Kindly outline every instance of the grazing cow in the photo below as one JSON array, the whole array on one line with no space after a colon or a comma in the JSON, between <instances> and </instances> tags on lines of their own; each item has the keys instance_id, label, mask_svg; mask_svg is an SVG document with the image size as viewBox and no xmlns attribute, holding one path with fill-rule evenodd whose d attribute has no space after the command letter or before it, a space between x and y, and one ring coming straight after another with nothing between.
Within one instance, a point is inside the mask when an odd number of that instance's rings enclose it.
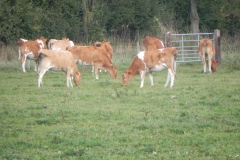
<instances>
[{"instance_id":1,"label":"grazing cow","mask_svg":"<svg viewBox=\"0 0 240 160\"><path fill-rule=\"evenodd\" d=\"M72 41L67 38L62 38L62 40L50 39L48 43L48 48L51 50L65 50L70 47L74 46L74 45L73 41Z\"/></svg>"},{"instance_id":2,"label":"grazing cow","mask_svg":"<svg viewBox=\"0 0 240 160\"><path fill-rule=\"evenodd\" d=\"M21 58L22 69L25 74L26 70L25 67L26 59L32 60L35 60L35 69L33 70L37 71L36 60L38 56L39 53L38 53L41 49L46 48L46 41L48 40L43 37L39 37L41 38L34 40L36 41L31 40L27 40L21 39L18 40L19 54L19 61Z\"/></svg>"},{"instance_id":3,"label":"grazing cow","mask_svg":"<svg viewBox=\"0 0 240 160\"><path fill-rule=\"evenodd\" d=\"M72 76L76 86L79 86L82 73L80 72L78 72L78 68L75 62L75 60L71 52L70 52L66 50L54 50L42 49L39 54L39 56L37 60L38 64L38 69L39 73L38 80L38 87L40 87L43 85L42 80L45 73L50 69L55 69L63 71L66 73L67 81L67 87L73 87L72 82Z\"/></svg>"},{"instance_id":4,"label":"grazing cow","mask_svg":"<svg viewBox=\"0 0 240 160\"><path fill-rule=\"evenodd\" d=\"M145 51L147 50L151 50L164 48L164 43L159 39L153 37L147 36L147 38L146 36L144 40L143 38L143 47Z\"/></svg>"},{"instance_id":5,"label":"grazing cow","mask_svg":"<svg viewBox=\"0 0 240 160\"><path fill-rule=\"evenodd\" d=\"M161 71L166 68L168 69L168 73L167 80L165 84L165 87L167 87L170 80L171 82L170 87L172 88L174 84L175 72L175 64L176 56L178 52L175 47L170 47L172 48L166 48L154 50L143 51L138 53L136 57L134 59L131 65L127 70L123 72L122 77L122 85L126 85L135 75L140 74L141 81L140 88L142 88L144 84L144 80L146 72L149 72L149 76L151 83L151 85L154 85L153 80L152 72L155 71Z\"/></svg>"},{"instance_id":6,"label":"grazing cow","mask_svg":"<svg viewBox=\"0 0 240 160\"><path fill-rule=\"evenodd\" d=\"M215 60L213 60L215 55L215 50L213 46L212 40L208 39L201 39L199 45L198 52L200 56L202 56L203 72L204 73L206 73L206 65L207 67L206 61L206 57L208 57L208 63L209 73L215 72L216 70L217 65L217 61Z\"/></svg>"},{"instance_id":7,"label":"grazing cow","mask_svg":"<svg viewBox=\"0 0 240 160\"><path fill-rule=\"evenodd\" d=\"M98 72L98 67L101 67L107 70L111 76L112 78L117 79L117 67L113 65L111 61L107 55L105 54L103 50L98 47L94 46L74 46L67 49L72 53L76 61L79 61L91 64L95 65L94 66L95 73L96 79L99 79Z\"/></svg>"}]
</instances>

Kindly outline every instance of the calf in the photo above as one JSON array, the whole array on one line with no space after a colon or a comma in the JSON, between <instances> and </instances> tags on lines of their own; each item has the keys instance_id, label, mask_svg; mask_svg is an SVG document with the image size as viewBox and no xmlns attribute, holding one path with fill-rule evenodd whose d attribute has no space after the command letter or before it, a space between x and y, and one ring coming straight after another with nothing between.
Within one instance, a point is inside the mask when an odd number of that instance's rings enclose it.
<instances>
[{"instance_id":1,"label":"calf","mask_svg":"<svg viewBox=\"0 0 240 160\"><path fill-rule=\"evenodd\" d=\"M18 40L19 56L19 60L21 60L22 68L22 69L25 74L26 71L25 67L26 59L33 60L35 60L35 69L33 70L37 71L37 66L36 61L39 53L38 53L41 49L46 48L46 39L43 37L39 37L41 38L34 40L36 41L20 39Z\"/></svg>"},{"instance_id":2,"label":"calf","mask_svg":"<svg viewBox=\"0 0 240 160\"><path fill-rule=\"evenodd\" d=\"M127 70L123 72L122 77L122 85L126 85L135 75L140 74L141 81L140 88L142 88L144 84L144 80L146 72L149 72L149 76L151 83L151 85L154 85L153 80L152 72L155 71L161 71L166 68L168 69L168 73L167 80L165 84L165 87L167 87L170 80L171 82L170 87L172 88L174 84L175 73L175 69L176 65L175 64L176 56L178 52L175 47L170 47L172 48L167 48L154 50L144 51L138 53L131 65Z\"/></svg>"},{"instance_id":3,"label":"calf","mask_svg":"<svg viewBox=\"0 0 240 160\"><path fill-rule=\"evenodd\" d=\"M148 36L144 38L142 44L143 42L143 47L145 51L147 50L151 50L164 48L164 43L159 39L152 37Z\"/></svg>"},{"instance_id":4,"label":"calf","mask_svg":"<svg viewBox=\"0 0 240 160\"><path fill-rule=\"evenodd\" d=\"M73 76L73 79L76 86L79 86L80 82L81 75L82 73L78 71L77 64L76 66L75 60L71 52L64 50L52 50L42 49L39 54L39 56L37 60L38 64L38 69L39 73L38 80L38 87L40 87L43 85L42 80L45 73L50 69L55 69L63 71L66 73L67 81L67 87L73 87L71 79L72 79Z\"/></svg>"},{"instance_id":5,"label":"calf","mask_svg":"<svg viewBox=\"0 0 240 160\"><path fill-rule=\"evenodd\" d=\"M99 79L98 72L98 67L102 67L108 71L112 78L117 79L117 67L113 65L111 61L107 55L105 54L103 50L98 47L94 46L74 46L67 49L71 52L72 52L73 56L77 62L78 61L79 61L91 64L95 65L94 66L95 73L96 79Z\"/></svg>"},{"instance_id":6,"label":"calf","mask_svg":"<svg viewBox=\"0 0 240 160\"><path fill-rule=\"evenodd\" d=\"M208 57L208 65L209 73L215 72L216 70L217 65L217 61L215 60L214 59L215 54L215 50L213 46L212 40L208 39L204 39L200 40L198 51L199 54L202 58L203 69L203 73L206 73L206 65L207 67L206 61L206 57Z\"/></svg>"},{"instance_id":7,"label":"calf","mask_svg":"<svg viewBox=\"0 0 240 160\"><path fill-rule=\"evenodd\" d=\"M48 48L51 50L65 50L70 47L74 46L74 45L73 41L72 41L67 38L62 38L62 40L50 39L48 43Z\"/></svg>"}]
</instances>

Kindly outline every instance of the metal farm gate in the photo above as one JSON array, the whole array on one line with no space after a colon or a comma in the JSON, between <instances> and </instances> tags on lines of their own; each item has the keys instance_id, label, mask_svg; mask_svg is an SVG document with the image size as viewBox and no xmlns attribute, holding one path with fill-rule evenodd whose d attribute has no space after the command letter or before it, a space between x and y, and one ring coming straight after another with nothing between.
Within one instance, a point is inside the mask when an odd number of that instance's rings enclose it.
<instances>
[{"instance_id":1,"label":"metal farm gate","mask_svg":"<svg viewBox=\"0 0 240 160\"><path fill-rule=\"evenodd\" d=\"M176 47L179 53L178 52L177 61L178 63L191 62L197 62L201 61L201 57L199 56L198 51L199 41L204 38L212 39L215 47L216 53L215 59L217 59L220 63L220 32L219 30L215 30L214 33L202 33L182 34L171 34L169 31L165 36L165 46L170 47Z\"/></svg>"}]
</instances>

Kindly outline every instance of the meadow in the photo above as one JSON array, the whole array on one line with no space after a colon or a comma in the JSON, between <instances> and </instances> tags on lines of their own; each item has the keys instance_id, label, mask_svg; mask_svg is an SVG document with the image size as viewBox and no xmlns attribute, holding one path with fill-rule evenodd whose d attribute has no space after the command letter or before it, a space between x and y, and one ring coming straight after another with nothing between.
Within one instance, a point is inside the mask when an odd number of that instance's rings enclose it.
<instances>
[{"instance_id":1,"label":"meadow","mask_svg":"<svg viewBox=\"0 0 240 160\"><path fill-rule=\"evenodd\" d=\"M240 159L240 88L239 84L240 76L240 70L238 66L234 65L236 52L230 57L223 51L223 62L214 74L201 74L202 68L201 63L177 64L177 75L173 89L163 87L165 83L167 74L166 70L162 72L153 74L155 86L150 86L149 76L146 76L144 87L140 89L140 79L138 75L126 86L121 85L121 73L128 68L132 61L132 55L125 61L126 54L120 56L124 59L115 57L114 63L118 68L118 80L112 79L108 73L102 73L97 81L91 72L91 68L87 66L79 66L79 70L85 70L79 87L67 88L65 75L61 72L49 72L44 75L42 88L37 88L37 73L33 71L33 62L31 69L24 75L21 70L20 65L17 61L0 61L0 120L0 159L33 159L37 160L52 159L102 159L106 160L119 159L129 159L133 160L148 159Z\"/></svg>"}]
</instances>

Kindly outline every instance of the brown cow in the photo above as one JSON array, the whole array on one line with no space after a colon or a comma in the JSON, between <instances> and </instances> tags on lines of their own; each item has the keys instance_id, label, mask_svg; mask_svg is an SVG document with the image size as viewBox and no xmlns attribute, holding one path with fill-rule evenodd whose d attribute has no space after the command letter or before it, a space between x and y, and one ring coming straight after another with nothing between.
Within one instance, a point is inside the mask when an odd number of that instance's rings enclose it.
<instances>
[{"instance_id":1,"label":"brown cow","mask_svg":"<svg viewBox=\"0 0 240 160\"><path fill-rule=\"evenodd\" d=\"M66 73L67 81L67 87L73 87L72 82L71 83L72 77L76 86L79 86L82 73L80 72L78 72L78 68L75 62L75 60L71 52L70 52L66 50L54 50L42 49L39 54L39 56L37 60L39 69L38 68L39 73L38 80L38 87L41 87L43 83L42 82L43 77L47 70L48 71L50 69L55 69L63 71Z\"/></svg>"},{"instance_id":2,"label":"brown cow","mask_svg":"<svg viewBox=\"0 0 240 160\"><path fill-rule=\"evenodd\" d=\"M74 46L74 45L73 41L72 41L67 38L62 38L62 40L50 39L48 43L48 48L51 50L65 50L70 47Z\"/></svg>"},{"instance_id":3,"label":"brown cow","mask_svg":"<svg viewBox=\"0 0 240 160\"><path fill-rule=\"evenodd\" d=\"M21 60L22 68L22 69L25 74L26 70L25 67L26 59L33 60L35 60L35 69L33 70L37 71L36 60L38 56L40 50L44 48L48 48L46 46L46 41L48 40L43 37L39 37L41 38L34 40L36 41L31 40L27 40L21 39L18 40L19 56L19 60Z\"/></svg>"},{"instance_id":4,"label":"brown cow","mask_svg":"<svg viewBox=\"0 0 240 160\"><path fill-rule=\"evenodd\" d=\"M146 36L144 40L143 38L143 47L145 51L147 50L151 50L164 48L164 43L159 39L153 37L147 36L147 38Z\"/></svg>"},{"instance_id":5,"label":"brown cow","mask_svg":"<svg viewBox=\"0 0 240 160\"><path fill-rule=\"evenodd\" d=\"M167 87L170 80L171 82L170 87L172 88L174 84L176 56L178 52L175 47L170 47L172 48L166 48L154 50L143 51L138 53L131 65L127 70L123 72L122 79L122 85L126 85L135 75L140 74L141 81L140 88L142 88L144 84L144 80L146 72L149 72L149 76L151 83L151 85L154 85L153 80L152 72L155 71L161 71L166 68L168 69L168 73L167 80L165 84L165 87Z\"/></svg>"},{"instance_id":6,"label":"brown cow","mask_svg":"<svg viewBox=\"0 0 240 160\"><path fill-rule=\"evenodd\" d=\"M217 61L215 60L214 59L215 54L215 50L213 46L212 40L208 39L203 39L201 40L200 41L198 51L199 55L202 56L203 72L204 73L206 73L206 57L208 57L208 63L209 73L215 72L216 70L217 65Z\"/></svg>"},{"instance_id":7,"label":"brown cow","mask_svg":"<svg viewBox=\"0 0 240 160\"><path fill-rule=\"evenodd\" d=\"M79 61L84 62L90 64L94 64L96 79L99 79L98 72L98 67L102 67L107 70L114 79L117 79L117 67L113 65L111 61L107 55L105 54L103 50L98 47L94 46L74 46L67 49L72 53L76 61Z\"/></svg>"}]
</instances>

